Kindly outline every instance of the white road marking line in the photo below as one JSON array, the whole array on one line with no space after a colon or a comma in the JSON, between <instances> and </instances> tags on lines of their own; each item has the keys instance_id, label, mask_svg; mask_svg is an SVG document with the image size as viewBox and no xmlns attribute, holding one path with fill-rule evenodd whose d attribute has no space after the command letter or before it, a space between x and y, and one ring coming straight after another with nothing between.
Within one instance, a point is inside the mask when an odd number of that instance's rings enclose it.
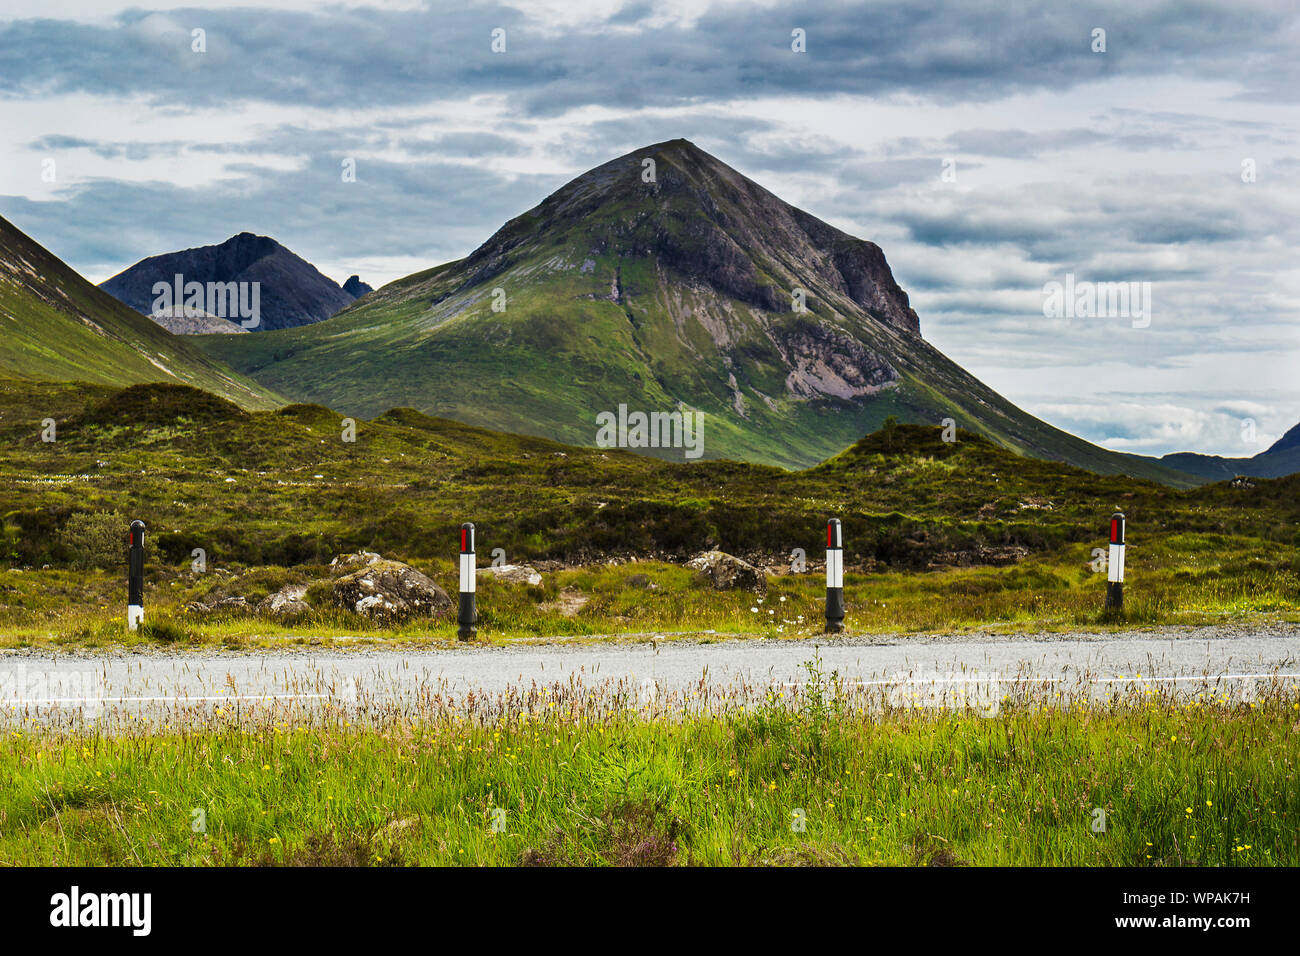
<instances>
[{"instance_id":1,"label":"white road marking line","mask_svg":"<svg viewBox=\"0 0 1300 956\"><path fill-rule=\"evenodd\" d=\"M972 678L928 678L842 682L847 686L890 686L903 684L968 683L1058 683L1077 682L1080 678L1020 678L976 677ZM1229 675L1132 678L1123 677L1107 678L1088 678L1087 682L1095 684L1180 682L1197 681L1205 683L1221 680L1280 679L1300 680L1300 674L1267 674L1233 674ZM808 682L783 682L777 686L788 687L801 687Z\"/></svg>"},{"instance_id":2,"label":"white road marking line","mask_svg":"<svg viewBox=\"0 0 1300 956\"><path fill-rule=\"evenodd\" d=\"M13 710L19 705L79 703L115 704L155 702L180 703L328 699L347 699L352 695L324 694L273 694L269 695L251 695L151 696L108 698L38 698L9 704ZM947 678L861 681L845 682L845 686L888 686L930 684L1051 683L1077 682L1078 678L991 678ZM1095 684L1130 683L1203 682L1226 680L1279 679L1300 680L1300 674L1275 674L1263 673L1202 676L1088 678L1087 682ZM779 687L801 687L808 682L781 682Z\"/></svg>"},{"instance_id":3,"label":"white road marking line","mask_svg":"<svg viewBox=\"0 0 1300 956\"><path fill-rule=\"evenodd\" d=\"M42 698L19 701L24 704L67 703L94 703L169 702L250 701L316 699L342 698L348 695L314 694L283 694L279 695L232 695L184 696L153 696L112 698L108 697L92 698ZM11 703L11 707L18 706Z\"/></svg>"}]
</instances>

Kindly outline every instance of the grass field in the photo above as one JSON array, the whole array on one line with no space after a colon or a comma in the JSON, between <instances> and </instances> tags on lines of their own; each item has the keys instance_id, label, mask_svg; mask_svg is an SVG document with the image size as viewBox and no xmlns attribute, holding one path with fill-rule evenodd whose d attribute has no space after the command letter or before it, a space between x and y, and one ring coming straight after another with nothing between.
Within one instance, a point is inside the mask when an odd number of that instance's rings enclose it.
<instances>
[{"instance_id":1,"label":"grass field","mask_svg":"<svg viewBox=\"0 0 1300 956\"><path fill-rule=\"evenodd\" d=\"M849 631L1059 630L1300 620L1300 477L1183 490L1024 458L963 432L953 444L926 426L887 427L804 472L715 460L685 465L486 431L400 409L356 426L357 442L342 441L339 415L312 405L252 414L190 388L51 385L1 387L0 646L72 650L453 642L455 624L444 616L385 627L325 603L291 627L246 611L198 614L185 606L239 595L251 604L290 583L327 592L331 557L364 548L410 563L452 592L458 526L475 521L482 565L499 546L510 563L536 563L542 585L479 581L480 641L691 633L695 639L810 637L823 627L822 537L828 515L844 521ZM1206 693L1185 701L1154 694L1087 702L1027 693L1002 700L993 717L962 707L920 709L842 688L810 661L808 682L790 690L699 688L696 694L644 702L569 685L468 701L421 695L419 709L379 712L206 706L148 726L120 715L51 725L13 709L0 716L0 864L863 864L1300 865L1300 699L1291 688L1240 701ZM769 568L767 594L713 590L682 562L716 547ZM1095 558L1113 509L1128 514L1127 607L1120 618L1102 616L1105 576ZM123 532L131 516L149 523L145 629L126 634ZM56 419L58 441L42 442L38 423ZM795 548L807 554L807 574L789 571ZM190 564L195 547L208 556L202 573Z\"/></svg>"},{"instance_id":2,"label":"grass field","mask_svg":"<svg viewBox=\"0 0 1300 956\"><path fill-rule=\"evenodd\" d=\"M149 524L147 594L152 640L175 643L362 635L373 639L451 637L450 622L430 619L382 631L350 612L324 608L292 629L253 616L197 617L180 610L188 601L238 595L253 603L284 584L320 581L333 555L364 549L409 562L452 591L459 524L475 521L482 565L498 547L510 563L536 562L546 571L541 587L483 585L480 608L485 639L687 630L796 636L818 626L822 615L819 566L827 516L843 519L851 629L925 631L980 627L1050 628L1293 619L1300 613L1300 477L1183 490L1022 457L964 432L944 443L938 428L899 426L873 433L822 465L800 472L722 461L682 464L492 432L401 410L356 425L356 442L343 442L339 415L312 405L251 414L196 390L174 386L13 385L0 388L0 477L6 488L0 531L0 646L48 643L102 645L122 639L124 530L131 516ZM711 591L680 565L709 547L737 554L773 570L769 598ZM1104 578L1093 551L1106 543L1106 520L1117 507L1128 515L1128 614L1116 623L1100 619ZM39 425L47 416L58 421L58 441L42 442ZM787 573L796 548L807 554L809 574ZM207 555L207 573L189 570L196 547Z\"/></svg>"},{"instance_id":3,"label":"grass field","mask_svg":"<svg viewBox=\"0 0 1300 956\"><path fill-rule=\"evenodd\" d=\"M1133 626L1299 621L1293 573L1262 562L1252 575L1223 573L1217 560L1198 569L1190 546L1183 564L1165 569L1146 559L1129 563L1130 586L1123 615L1104 613L1104 575L1092 571L1083 548L1071 548L1076 562L1023 562L1012 566L847 575L846 586L850 633L926 633L974 629L993 631L1120 629ZM824 576L819 573L772 575L764 597L743 591L717 592L679 565L648 561L549 571L539 587L482 579L478 593L479 641L498 642L545 637L564 638L656 633L777 638L810 637L824 630ZM133 634L125 631L122 579L114 573L52 570L0 576L0 590L7 607L0 611L0 647L55 646L264 646L344 637L367 643L456 641L453 616L381 626L347 610L322 610L292 624L275 624L250 612L200 615L185 611L186 602L231 590L229 584L184 570L158 569L151 576L146 629ZM328 568L305 566L290 570L272 567L242 570L238 590L255 600L286 584L328 578ZM454 592L455 574L449 562L422 564L422 569ZM1218 554L1213 542L1204 542L1203 553ZM1290 558L1279 548L1279 563Z\"/></svg>"},{"instance_id":4,"label":"grass field","mask_svg":"<svg viewBox=\"0 0 1300 956\"><path fill-rule=\"evenodd\" d=\"M174 728L57 731L18 724L0 745L0 863L7 865L404 865L408 864L763 865L828 864L1234 866L1300 865L1300 699L1292 689L1242 704L1209 694L1183 703L1148 694L1067 707L1027 692L988 717L965 708L921 710L854 697L809 661L809 680L795 691L760 694L751 707L709 692L645 704L563 688L526 690L486 702L434 700L419 713L355 715L221 708L192 712Z\"/></svg>"}]
</instances>

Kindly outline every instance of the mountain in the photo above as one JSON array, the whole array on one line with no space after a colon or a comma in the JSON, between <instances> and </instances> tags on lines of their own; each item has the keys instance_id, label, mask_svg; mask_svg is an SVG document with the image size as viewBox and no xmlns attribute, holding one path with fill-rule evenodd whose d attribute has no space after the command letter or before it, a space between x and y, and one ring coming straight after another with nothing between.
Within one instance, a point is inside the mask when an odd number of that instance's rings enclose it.
<instances>
[{"instance_id":1,"label":"mountain","mask_svg":"<svg viewBox=\"0 0 1300 956\"><path fill-rule=\"evenodd\" d=\"M373 287L361 281L357 275L352 275L342 286L343 290L355 299L360 297L373 291Z\"/></svg>"},{"instance_id":2,"label":"mountain","mask_svg":"<svg viewBox=\"0 0 1300 956\"><path fill-rule=\"evenodd\" d=\"M102 289L142 314L152 315L158 300L153 288L158 281L172 286L179 274L185 283L258 283L259 324L249 327L254 331L295 327L324 320L357 298L272 238L243 232L218 245L195 248L146 258L101 284ZM252 311L252 290L244 293L250 309L240 314L232 304L223 310L207 309L237 324ZM169 300L165 308L180 304Z\"/></svg>"},{"instance_id":3,"label":"mountain","mask_svg":"<svg viewBox=\"0 0 1300 956\"><path fill-rule=\"evenodd\" d=\"M151 382L182 383L200 387L248 408L270 408L283 403L280 398L197 349L186 339L180 339L103 292L10 223L0 217L0 377L23 380L80 381L118 386Z\"/></svg>"},{"instance_id":4,"label":"mountain","mask_svg":"<svg viewBox=\"0 0 1300 956\"><path fill-rule=\"evenodd\" d=\"M1071 463L1101 473L1127 473L1183 485L1194 480L1154 461L1107 451L1035 419L968 374L922 338L919 319L878 248L797 209L686 140L674 140L631 152L575 179L503 227L469 256L387 284L323 323L253 336L200 337L202 347L264 384L298 400L325 404L344 413L371 417L397 404L487 427L589 445L597 442L597 414L617 411L670 412L679 406L705 413L704 455L799 467L822 461L878 428L886 418L935 425L948 418L1021 454ZM646 451L679 458L681 449ZM806 311L795 308L800 289Z\"/></svg>"},{"instance_id":5,"label":"mountain","mask_svg":"<svg viewBox=\"0 0 1300 956\"><path fill-rule=\"evenodd\" d=\"M1237 476L1264 478L1282 477L1300 472L1300 424L1297 424L1265 451L1249 458L1231 458L1190 453L1176 453L1163 456L1159 459L1161 463L1178 470L1209 481L1227 480Z\"/></svg>"}]
</instances>

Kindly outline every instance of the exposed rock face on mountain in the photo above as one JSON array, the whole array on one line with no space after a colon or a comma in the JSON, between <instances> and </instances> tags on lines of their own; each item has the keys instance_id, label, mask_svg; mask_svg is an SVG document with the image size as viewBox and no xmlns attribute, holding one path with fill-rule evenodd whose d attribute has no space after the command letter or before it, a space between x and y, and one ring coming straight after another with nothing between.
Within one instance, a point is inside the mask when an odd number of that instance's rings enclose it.
<instances>
[{"instance_id":1,"label":"exposed rock face on mountain","mask_svg":"<svg viewBox=\"0 0 1300 956\"><path fill-rule=\"evenodd\" d=\"M802 467L837 453L888 419L937 425L946 418L1021 452L1105 471L1167 476L1170 472L1149 460L1109 452L1048 426L1005 400L923 341L917 315L876 244L852 236L787 203L687 140L647 146L584 173L500 229L467 257L388 284L321 324L262 335L203 339L203 347L296 400L322 403L346 414L367 416L399 405L480 425L589 445L599 443L597 415L700 412L704 417L703 455ZM674 440L639 443L629 430L626 446L681 461L687 449Z\"/></svg>"},{"instance_id":2,"label":"exposed rock face on mountain","mask_svg":"<svg viewBox=\"0 0 1300 956\"><path fill-rule=\"evenodd\" d=\"M76 381L118 385L158 382L193 385L248 407L265 408L277 404L279 398L197 349L192 340L179 338L102 291L9 222L0 217L0 378Z\"/></svg>"},{"instance_id":3,"label":"exposed rock face on mountain","mask_svg":"<svg viewBox=\"0 0 1300 956\"><path fill-rule=\"evenodd\" d=\"M324 320L356 299L314 267L271 238L244 232L220 244L153 256L141 261L101 284L102 289L142 314L149 315L156 311L159 297L154 288L156 283L174 284L176 275L183 276L183 283L258 283L258 324L246 324L233 308L218 312L220 317L254 331L296 327ZM165 310L170 311L181 304L168 299ZM245 291L245 303L252 297Z\"/></svg>"},{"instance_id":4,"label":"exposed rock face on mountain","mask_svg":"<svg viewBox=\"0 0 1300 956\"><path fill-rule=\"evenodd\" d=\"M230 320L204 312L188 310L183 306L174 306L169 310L160 309L149 313L149 317L156 323L175 335L216 334L246 334L248 330Z\"/></svg>"},{"instance_id":5,"label":"exposed rock face on mountain","mask_svg":"<svg viewBox=\"0 0 1300 956\"><path fill-rule=\"evenodd\" d=\"M908 333L919 333L919 319L892 275L879 246L844 233L787 203L693 145L681 139L616 159L579 177L526 214L511 221L465 260L472 284L502 274L566 233L576 232L591 257L613 254L621 260L650 260L658 267L704 284L734 300L774 313L793 313L796 288L831 299L847 299L877 319ZM610 296L616 303L623 298L617 261ZM649 171L641 157L655 161L653 181L646 182Z\"/></svg>"},{"instance_id":6,"label":"exposed rock face on mountain","mask_svg":"<svg viewBox=\"0 0 1300 956\"><path fill-rule=\"evenodd\" d=\"M357 275L351 275L342 286L343 290L355 299L373 291L371 286L361 281Z\"/></svg>"}]
</instances>

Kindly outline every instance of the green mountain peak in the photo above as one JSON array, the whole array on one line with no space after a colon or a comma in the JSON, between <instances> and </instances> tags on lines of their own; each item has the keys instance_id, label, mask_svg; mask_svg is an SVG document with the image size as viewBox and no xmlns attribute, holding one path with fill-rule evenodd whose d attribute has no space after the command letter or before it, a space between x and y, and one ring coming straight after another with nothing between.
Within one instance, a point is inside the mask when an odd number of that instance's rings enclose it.
<instances>
[{"instance_id":1,"label":"green mountain peak","mask_svg":"<svg viewBox=\"0 0 1300 956\"><path fill-rule=\"evenodd\" d=\"M372 416L399 405L477 425L586 445L597 443L597 415L624 407L649 414L693 410L705 415L704 454L801 468L836 454L889 418L936 426L946 419L1015 451L1108 473L1124 472L1177 481L1185 477L1148 460L1106 451L1040 422L998 395L923 341L918 317L877 244L850 235L791 205L688 140L678 139L639 148L581 174L503 226L467 257L394 281L320 324L250 336L197 337L207 351L294 400L322 403L348 415ZM646 448L650 454L682 459L682 448Z\"/></svg>"}]
</instances>

